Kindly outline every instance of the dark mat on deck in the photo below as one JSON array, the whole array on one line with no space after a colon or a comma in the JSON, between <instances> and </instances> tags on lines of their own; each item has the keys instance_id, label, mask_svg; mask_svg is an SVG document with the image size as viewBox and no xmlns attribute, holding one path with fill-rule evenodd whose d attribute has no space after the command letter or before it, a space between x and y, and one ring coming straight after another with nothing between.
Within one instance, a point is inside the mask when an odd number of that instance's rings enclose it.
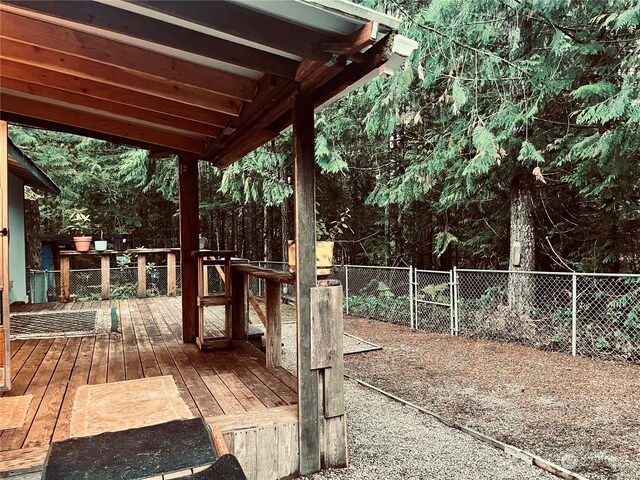
<instances>
[{"instance_id":1,"label":"dark mat on deck","mask_svg":"<svg viewBox=\"0 0 640 480\"><path fill-rule=\"evenodd\" d=\"M220 457L215 464L205 470L193 474L182 478L184 480L248 480L236 457L229 454L227 454Z\"/></svg>"},{"instance_id":2,"label":"dark mat on deck","mask_svg":"<svg viewBox=\"0 0 640 480\"><path fill-rule=\"evenodd\" d=\"M88 437L74 438L52 444L45 462L42 480L134 480L210 464L216 461L217 457L209 428L201 417L187 420L177 420L157 425L118 432L110 432Z\"/></svg>"}]
</instances>

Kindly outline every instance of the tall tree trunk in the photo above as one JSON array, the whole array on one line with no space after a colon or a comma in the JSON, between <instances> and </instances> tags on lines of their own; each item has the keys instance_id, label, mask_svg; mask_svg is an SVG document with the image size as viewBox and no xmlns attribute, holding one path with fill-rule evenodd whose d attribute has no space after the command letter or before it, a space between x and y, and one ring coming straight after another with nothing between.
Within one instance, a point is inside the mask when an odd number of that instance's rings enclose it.
<instances>
[{"instance_id":1,"label":"tall tree trunk","mask_svg":"<svg viewBox=\"0 0 640 480\"><path fill-rule=\"evenodd\" d=\"M523 271L533 271L535 267L535 249L533 203L532 185L528 172L524 172L516 176L511 193L510 248L509 269L514 272ZM509 305L513 311L520 315L525 315L531 312L533 301L534 287L531 274L522 273L510 273L509 278L508 299Z\"/></svg>"},{"instance_id":2,"label":"tall tree trunk","mask_svg":"<svg viewBox=\"0 0 640 480\"><path fill-rule=\"evenodd\" d=\"M27 252L27 268L32 269L42 269L42 237L40 227L40 215L37 201L25 199L24 203L25 211L26 250Z\"/></svg>"},{"instance_id":3,"label":"tall tree trunk","mask_svg":"<svg viewBox=\"0 0 640 480\"><path fill-rule=\"evenodd\" d=\"M273 258L273 230L272 226L273 222L272 213L272 208L265 206L263 209L263 261L271 261Z\"/></svg>"}]
</instances>

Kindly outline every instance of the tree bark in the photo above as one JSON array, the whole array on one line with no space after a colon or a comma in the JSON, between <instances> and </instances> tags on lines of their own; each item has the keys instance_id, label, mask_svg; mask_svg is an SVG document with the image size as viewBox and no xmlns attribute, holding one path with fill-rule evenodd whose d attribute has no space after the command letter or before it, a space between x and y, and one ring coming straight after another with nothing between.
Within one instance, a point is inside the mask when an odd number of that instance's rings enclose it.
<instances>
[{"instance_id":1,"label":"tree bark","mask_svg":"<svg viewBox=\"0 0 640 480\"><path fill-rule=\"evenodd\" d=\"M25 224L26 240L27 262L27 268L37 270L42 268L42 239L40 225L40 215L37 201L25 199L24 205L25 209Z\"/></svg>"},{"instance_id":2,"label":"tree bark","mask_svg":"<svg viewBox=\"0 0 640 480\"><path fill-rule=\"evenodd\" d=\"M530 179L516 178L511 194L510 241L510 249L509 270L514 272L523 271L533 271L535 267L535 245L532 186ZM508 299L509 305L513 311L520 315L524 315L531 312L533 301L533 280L530 274L522 273L510 273L509 278ZM518 246L520 250L519 262L515 264ZM525 174L518 176L525 178Z\"/></svg>"}]
</instances>

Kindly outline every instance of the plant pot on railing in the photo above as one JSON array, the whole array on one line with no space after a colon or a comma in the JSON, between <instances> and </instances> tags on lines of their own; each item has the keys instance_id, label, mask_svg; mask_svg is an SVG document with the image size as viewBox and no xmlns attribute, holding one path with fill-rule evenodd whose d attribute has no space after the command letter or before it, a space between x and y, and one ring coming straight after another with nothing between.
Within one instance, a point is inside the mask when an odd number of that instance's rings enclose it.
<instances>
[{"instance_id":1,"label":"plant pot on railing","mask_svg":"<svg viewBox=\"0 0 640 480\"><path fill-rule=\"evenodd\" d=\"M129 234L125 233L117 233L113 235L114 247L115 251L122 251L126 250L131 247L128 243Z\"/></svg>"},{"instance_id":2,"label":"plant pot on railing","mask_svg":"<svg viewBox=\"0 0 640 480\"><path fill-rule=\"evenodd\" d=\"M334 241L316 241L316 265L318 278L325 278L330 275L333 264L333 255ZM295 274L296 268L296 248L295 241L289 239L288 243L289 271Z\"/></svg>"},{"instance_id":3,"label":"plant pot on railing","mask_svg":"<svg viewBox=\"0 0 640 480\"><path fill-rule=\"evenodd\" d=\"M73 238L76 250L80 252L85 252L90 250L90 248L92 240L92 236L74 236Z\"/></svg>"},{"instance_id":4,"label":"plant pot on railing","mask_svg":"<svg viewBox=\"0 0 640 480\"><path fill-rule=\"evenodd\" d=\"M100 239L102 240L97 240L94 242L96 251L103 251L107 250L108 245L106 240Z\"/></svg>"}]
</instances>

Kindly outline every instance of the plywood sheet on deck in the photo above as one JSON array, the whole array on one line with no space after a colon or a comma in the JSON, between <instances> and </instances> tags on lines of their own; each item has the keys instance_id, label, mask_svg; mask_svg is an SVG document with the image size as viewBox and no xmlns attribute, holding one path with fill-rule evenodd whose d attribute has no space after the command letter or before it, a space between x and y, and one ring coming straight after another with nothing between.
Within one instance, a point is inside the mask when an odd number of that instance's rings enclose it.
<instances>
[{"instance_id":1,"label":"plywood sheet on deck","mask_svg":"<svg viewBox=\"0 0 640 480\"><path fill-rule=\"evenodd\" d=\"M94 435L105 432L111 432L158 424L173 420L193 418L190 409L182 399L172 376L163 376L95 385L84 385L79 387L76 393L72 410L70 432L71 437Z\"/></svg>"},{"instance_id":2,"label":"plywood sheet on deck","mask_svg":"<svg viewBox=\"0 0 640 480\"><path fill-rule=\"evenodd\" d=\"M23 427L26 418L28 409L33 398L33 395L21 395L23 396L4 397L0 398L0 431L10 429Z\"/></svg>"}]
</instances>

